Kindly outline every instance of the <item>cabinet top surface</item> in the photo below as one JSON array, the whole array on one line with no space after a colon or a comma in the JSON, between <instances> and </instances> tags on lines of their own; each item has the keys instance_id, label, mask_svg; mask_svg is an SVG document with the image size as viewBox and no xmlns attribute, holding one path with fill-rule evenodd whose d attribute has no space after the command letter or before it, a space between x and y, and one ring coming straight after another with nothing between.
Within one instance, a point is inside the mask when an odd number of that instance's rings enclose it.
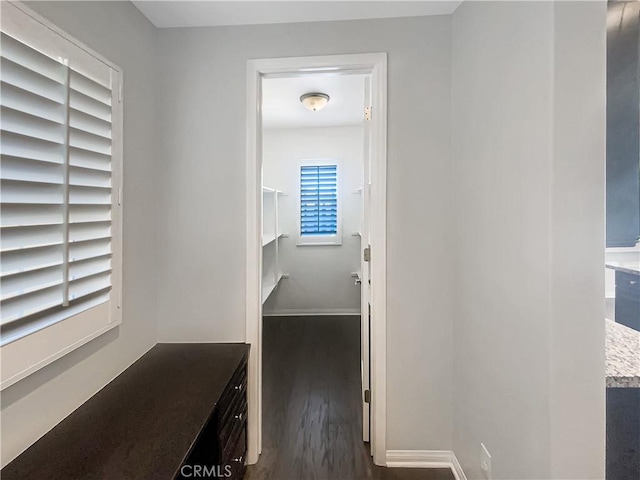
<instances>
[{"instance_id":1,"label":"cabinet top surface","mask_svg":"<svg viewBox=\"0 0 640 480\"><path fill-rule=\"evenodd\" d=\"M640 259L639 261L623 262L610 262L606 263L606 268L631 274L640 276Z\"/></svg>"},{"instance_id":2,"label":"cabinet top surface","mask_svg":"<svg viewBox=\"0 0 640 480\"><path fill-rule=\"evenodd\" d=\"M232 376L249 352L249 346L244 344L158 344L2 470L2 480L19 479L157 479L173 478L177 472Z\"/></svg>"},{"instance_id":3,"label":"cabinet top surface","mask_svg":"<svg viewBox=\"0 0 640 480\"><path fill-rule=\"evenodd\" d=\"M640 333L624 325L615 322L609 319L605 319L606 325L606 383L607 387L627 388L630 387L640 387Z\"/></svg>"}]
</instances>

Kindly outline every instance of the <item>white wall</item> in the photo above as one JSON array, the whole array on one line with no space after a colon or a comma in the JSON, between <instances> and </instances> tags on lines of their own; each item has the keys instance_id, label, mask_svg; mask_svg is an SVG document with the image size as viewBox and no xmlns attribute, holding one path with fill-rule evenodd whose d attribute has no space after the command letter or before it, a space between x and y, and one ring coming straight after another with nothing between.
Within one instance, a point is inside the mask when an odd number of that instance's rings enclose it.
<instances>
[{"instance_id":1,"label":"white wall","mask_svg":"<svg viewBox=\"0 0 640 480\"><path fill-rule=\"evenodd\" d=\"M29 5L124 68L125 115L124 324L2 392L2 462L3 466L156 343L156 317L161 341L244 341L245 67L248 58L386 51L389 56L388 220L388 449L454 449L470 478L479 478L479 443L484 441L493 455L494 478L603 478L604 426L604 325L602 268L604 247L604 87L605 3L465 2L452 16L263 26L156 30L131 4L122 2L42 2Z\"/></svg>"},{"instance_id":2,"label":"white wall","mask_svg":"<svg viewBox=\"0 0 640 480\"><path fill-rule=\"evenodd\" d=\"M450 281L450 70L451 16L436 16L399 19L160 30L158 72L160 87L158 99L160 154L157 160L160 201L158 284L159 339L163 341L243 341L245 337L245 134L246 61L255 58L371 52L388 52L389 123L388 142L388 365L387 445L389 449L451 449L451 375L452 335Z\"/></svg>"},{"instance_id":3,"label":"white wall","mask_svg":"<svg viewBox=\"0 0 640 480\"><path fill-rule=\"evenodd\" d=\"M364 130L362 126L341 126L343 127L270 129L263 130L263 176L265 186L281 190L287 194L279 197L279 214L281 229L290 236L280 239L279 249L282 271L290 275L289 279L284 279L265 304L263 310L265 314L310 313L360 313L360 287L356 285L350 273L360 271L360 237L351 235L360 230L362 219L362 193L354 194L362 185L363 178ZM336 159L340 166L338 200L342 216L342 245L320 246L297 246L299 169L300 160L327 159Z\"/></svg>"},{"instance_id":4,"label":"white wall","mask_svg":"<svg viewBox=\"0 0 640 480\"><path fill-rule=\"evenodd\" d=\"M6 464L75 409L148 350L156 341L156 285L155 204L156 190L155 186L154 89L155 76L154 65L156 30L134 6L127 2L46 2L36 3L28 2L29 6L124 69L124 229L123 322L121 326L94 340L10 387L2 391L2 466Z\"/></svg>"},{"instance_id":5,"label":"white wall","mask_svg":"<svg viewBox=\"0 0 640 480\"><path fill-rule=\"evenodd\" d=\"M456 240L454 330L454 449L469 478L483 478L480 471L480 442L484 442L492 455L493 479L535 479L604 478L604 311L603 299L604 208L604 142L605 6L604 2L466 2L453 14L453 144L454 212Z\"/></svg>"},{"instance_id":6,"label":"white wall","mask_svg":"<svg viewBox=\"0 0 640 480\"><path fill-rule=\"evenodd\" d=\"M604 479L605 423L605 337L604 276L602 272L605 250L606 72L606 2L556 2L554 6L554 70L553 149L552 156L550 229L551 266L550 369L550 477L566 479Z\"/></svg>"}]
</instances>

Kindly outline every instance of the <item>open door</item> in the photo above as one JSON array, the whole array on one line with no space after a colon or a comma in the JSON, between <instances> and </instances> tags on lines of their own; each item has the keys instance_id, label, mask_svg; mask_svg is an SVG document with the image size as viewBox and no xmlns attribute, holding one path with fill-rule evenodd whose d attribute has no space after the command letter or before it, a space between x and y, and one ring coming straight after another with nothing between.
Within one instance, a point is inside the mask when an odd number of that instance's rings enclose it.
<instances>
[{"instance_id":1,"label":"open door","mask_svg":"<svg viewBox=\"0 0 640 480\"><path fill-rule=\"evenodd\" d=\"M370 276L370 233L371 149L371 130L370 126L371 102L371 76L365 77L363 113L364 121L364 143L362 193L362 213L363 211L361 234L361 359L363 416L362 422L363 426L363 441L370 442L371 411L370 405L371 399L371 305L372 298Z\"/></svg>"}]
</instances>

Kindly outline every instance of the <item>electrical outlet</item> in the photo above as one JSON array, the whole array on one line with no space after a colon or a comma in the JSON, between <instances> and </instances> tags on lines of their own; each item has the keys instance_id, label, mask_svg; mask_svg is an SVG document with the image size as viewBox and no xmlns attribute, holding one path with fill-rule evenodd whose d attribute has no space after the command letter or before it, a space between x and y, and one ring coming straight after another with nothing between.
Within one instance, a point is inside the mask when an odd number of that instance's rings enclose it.
<instances>
[{"instance_id":1,"label":"electrical outlet","mask_svg":"<svg viewBox=\"0 0 640 480\"><path fill-rule=\"evenodd\" d=\"M483 478L487 480L491 480L492 476L491 471L491 456L483 443L481 443L480 467L483 474Z\"/></svg>"}]
</instances>

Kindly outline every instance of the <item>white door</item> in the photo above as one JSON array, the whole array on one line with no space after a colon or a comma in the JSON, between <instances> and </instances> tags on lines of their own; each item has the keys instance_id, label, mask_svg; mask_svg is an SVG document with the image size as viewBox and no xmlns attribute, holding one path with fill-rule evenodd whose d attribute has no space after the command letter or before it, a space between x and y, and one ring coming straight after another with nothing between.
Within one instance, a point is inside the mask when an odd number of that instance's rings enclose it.
<instances>
[{"instance_id":1,"label":"white door","mask_svg":"<svg viewBox=\"0 0 640 480\"><path fill-rule=\"evenodd\" d=\"M370 262L365 260L365 250L370 246L370 200L371 180L370 123L369 119L371 102L371 76L365 77L363 113L364 121L364 143L362 193L363 218L361 232L361 363L362 385L363 421L363 441L370 442L370 431L371 419L370 415L371 353L370 347L371 343L371 303Z\"/></svg>"}]
</instances>

